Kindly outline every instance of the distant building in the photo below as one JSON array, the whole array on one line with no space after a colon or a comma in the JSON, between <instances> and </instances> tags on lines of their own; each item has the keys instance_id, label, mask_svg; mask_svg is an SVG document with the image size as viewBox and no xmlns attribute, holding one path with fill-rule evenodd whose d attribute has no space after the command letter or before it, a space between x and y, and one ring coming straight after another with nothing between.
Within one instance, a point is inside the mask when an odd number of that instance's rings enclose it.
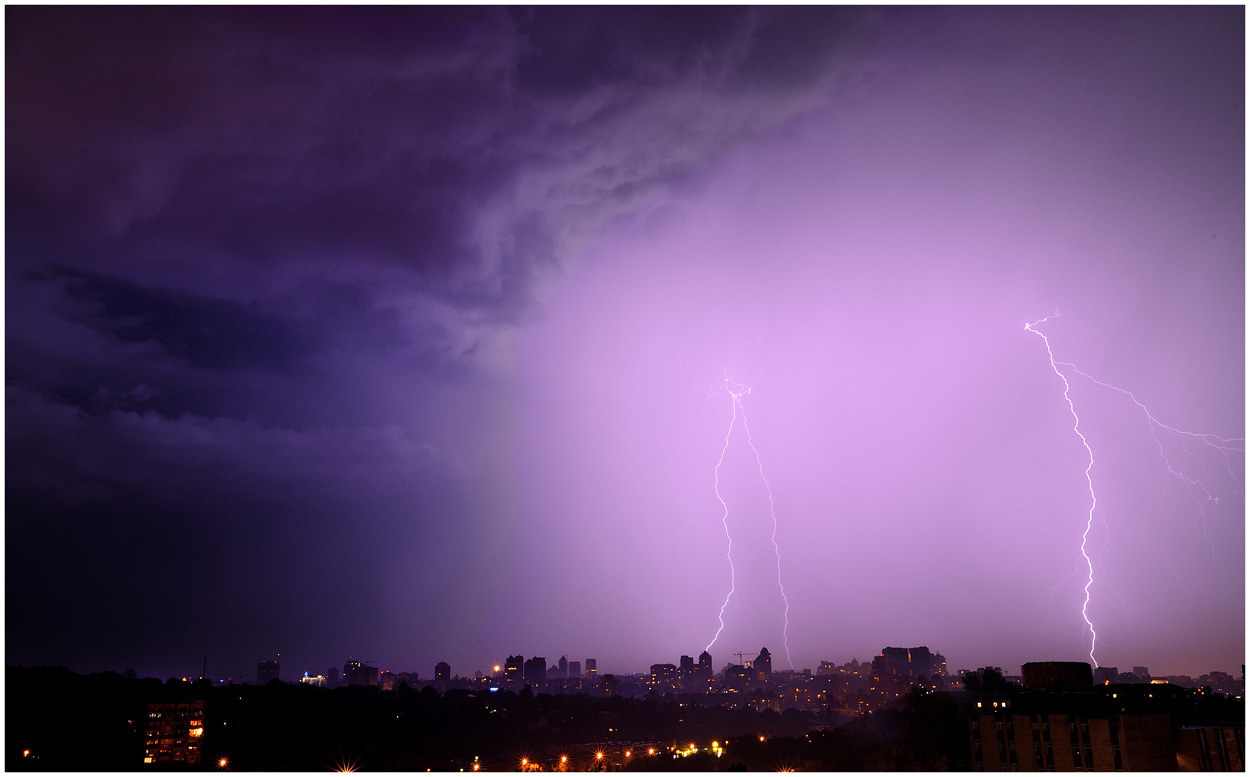
<instances>
[{"instance_id":1,"label":"distant building","mask_svg":"<svg viewBox=\"0 0 1250 777\"><path fill-rule=\"evenodd\" d=\"M545 657L536 656L524 662L524 682L529 685L535 690L543 684L546 678L546 668Z\"/></svg>"},{"instance_id":2,"label":"distant building","mask_svg":"<svg viewBox=\"0 0 1250 777\"><path fill-rule=\"evenodd\" d=\"M712 658L709 652L705 650L700 654L698 662L698 672L700 676L706 679L712 678L714 674Z\"/></svg>"},{"instance_id":3,"label":"distant building","mask_svg":"<svg viewBox=\"0 0 1250 777\"><path fill-rule=\"evenodd\" d=\"M746 689L748 685L750 676L749 671L744 665L738 664L729 664L724 671L724 676L726 687L740 691Z\"/></svg>"},{"instance_id":4,"label":"distant building","mask_svg":"<svg viewBox=\"0 0 1250 777\"><path fill-rule=\"evenodd\" d=\"M833 662L821 660L817 673L819 675L830 675L837 674L837 667Z\"/></svg>"},{"instance_id":5,"label":"distant building","mask_svg":"<svg viewBox=\"0 0 1250 777\"><path fill-rule=\"evenodd\" d=\"M274 680L279 680L279 662L275 660L267 660L259 663L257 667L256 678L256 684L263 686Z\"/></svg>"},{"instance_id":6,"label":"distant building","mask_svg":"<svg viewBox=\"0 0 1250 777\"><path fill-rule=\"evenodd\" d=\"M307 672L305 672L299 683L309 685L320 687L325 687L327 683L327 677L324 675L309 676Z\"/></svg>"},{"instance_id":7,"label":"distant building","mask_svg":"<svg viewBox=\"0 0 1250 777\"><path fill-rule=\"evenodd\" d=\"M338 667L330 667L327 672L326 687L333 688L337 687L341 684L340 677L340 673Z\"/></svg>"},{"instance_id":8,"label":"distant building","mask_svg":"<svg viewBox=\"0 0 1250 777\"><path fill-rule=\"evenodd\" d=\"M523 681L523 674L525 661L523 656L519 654L515 656L508 656L504 668L504 682L507 687L515 689L519 689Z\"/></svg>"},{"instance_id":9,"label":"distant building","mask_svg":"<svg viewBox=\"0 0 1250 777\"><path fill-rule=\"evenodd\" d=\"M671 689L676 685L677 673L677 667L670 663L664 663L651 665L648 685L655 689L660 690Z\"/></svg>"},{"instance_id":10,"label":"distant building","mask_svg":"<svg viewBox=\"0 0 1250 777\"><path fill-rule=\"evenodd\" d=\"M683 654L680 658L679 671L684 674L693 674L695 667L694 658Z\"/></svg>"},{"instance_id":11,"label":"distant building","mask_svg":"<svg viewBox=\"0 0 1250 777\"><path fill-rule=\"evenodd\" d=\"M1132 670L1133 674L1139 678L1139 682L1147 683L1151 681L1151 676L1148 667L1142 666L1134 666Z\"/></svg>"},{"instance_id":12,"label":"distant building","mask_svg":"<svg viewBox=\"0 0 1250 777\"><path fill-rule=\"evenodd\" d=\"M378 686L378 669L361 662L350 659L344 664L343 675L344 684L351 686Z\"/></svg>"},{"instance_id":13,"label":"distant building","mask_svg":"<svg viewBox=\"0 0 1250 777\"><path fill-rule=\"evenodd\" d=\"M581 679L581 661L568 661L568 677L571 679Z\"/></svg>"},{"instance_id":14,"label":"distant building","mask_svg":"<svg viewBox=\"0 0 1250 777\"><path fill-rule=\"evenodd\" d=\"M1119 672L1117 667L1107 666L1101 666L1093 670L1093 683L1098 684L1104 684L1118 681Z\"/></svg>"},{"instance_id":15,"label":"distant building","mask_svg":"<svg viewBox=\"0 0 1250 777\"><path fill-rule=\"evenodd\" d=\"M153 703L148 705L144 764L175 764L198 765L202 756L201 744L204 731L204 700L199 700L186 703Z\"/></svg>"},{"instance_id":16,"label":"distant building","mask_svg":"<svg viewBox=\"0 0 1250 777\"><path fill-rule=\"evenodd\" d=\"M874 674L878 676L889 676L916 677L933 675L933 662L932 655L927 647L903 648L885 647L880 655L874 659L872 667Z\"/></svg>"},{"instance_id":17,"label":"distant building","mask_svg":"<svg viewBox=\"0 0 1250 777\"><path fill-rule=\"evenodd\" d=\"M771 655L766 646L761 649L757 657L752 663L752 674L755 679L759 680L768 681L771 677L772 670L771 663Z\"/></svg>"},{"instance_id":18,"label":"distant building","mask_svg":"<svg viewBox=\"0 0 1250 777\"><path fill-rule=\"evenodd\" d=\"M566 656L562 655L558 662L559 672L559 678L569 678L569 663Z\"/></svg>"},{"instance_id":19,"label":"distant building","mask_svg":"<svg viewBox=\"0 0 1250 777\"><path fill-rule=\"evenodd\" d=\"M597 663L595 658L587 658L585 661L585 673L588 678L594 678L597 674Z\"/></svg>"},{"instance_id":20,"label":"distant building","mask_svg":"<svg viewBox=\"0 0 1250 777\"><path fill-rule=\"evenodd\" d=\"M451 673L449 663L441 661L436 664L434 676L435 682L444 683L450 682L451 678Z\"/></svg>"},{"instance_id":21,"label":"distant building","mask_svg":"<svg viewBox=\"0 0 1250 777\"><path fill-rule=\"evenodd\" d=\"M1052 661L1048 662L1026 662L1021 668L1024 688L1059 690L1089 690L1094 684L1091 666L1084 662L1071 662Z\"/></svg>"}]
</instances>

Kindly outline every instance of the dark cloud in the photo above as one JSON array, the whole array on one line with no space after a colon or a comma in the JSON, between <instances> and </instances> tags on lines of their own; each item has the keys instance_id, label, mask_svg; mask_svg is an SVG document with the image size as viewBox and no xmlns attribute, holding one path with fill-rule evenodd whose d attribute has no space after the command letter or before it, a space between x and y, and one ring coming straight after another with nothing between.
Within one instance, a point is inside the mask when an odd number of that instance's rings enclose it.
<instances>
[{"instance_id":1,"label":"dark cloud","mask_svg":"<svg viewBox=\"0 0 1250 777\"><path fill-rule=\"evenodd\" d=\"M113 249L134 283L152 262L166 265L157 282L192 291L202 263L287 263L305 268L328 256L406 268L410 290L514 319L531 296L534 272L516 266L549 267L564 259L572 239L635 208L660 185L692 170L742 135L787 120L828 77L862 31L861 12L670 9L643 15L629 9L167 9L72 12L31 8L13 11L8 31L10 188L16 217L38 234L18 237L65 262L91 261L73 254ZM495 282L501 262L510 265L510 282Z\"/></svg>"},{"instance_id":2,"label":"dark cloud","mask_svg":"<svg viewBox=\"0 0 1250 777\"><path fill-rule=\"evenodd\" d=\"M1149 386L1164 356L1135 360L1124 342L1148 341L1168 355L1175 382L1154 389L1196 425L1235 429L1225 396L1242 394L1236 378L1202 370L1236 363L1243 275L1244 13L1239 9L941 9L629 7L8 7L6 13L6 515L10 661L66 661L88 670L205 651L256 657L297 641L315 670L370 646L444 644L453 658L489 648L542 654L541 633L639 654L637 618L666 621L685 643L705 639L701 596L718 605L725 548L711 543L689 490L702 491L724 430L719 395L726 354L750 353L748 371L768 372L776 416L758 418L780 474L798 580L809 578L795 610L812 650L843 627L876 637L894 611L863 594L864 618L837 620L825 608L836 574L879 576L870 552L827 564L824 548L871 547L894 513L990 529L1002 549L1022 542L999 518L1015 508L1041 526L1081 501L1038 474L1072 458L1071 427L1037 352L1018 347L1019 324L1061 305L1065 357L1084 365L1124 354L1119 380ZM1068 534L1053 532L1013 583L1023 598L1067 575ZM924 554L937 531L907 520L893 546L942 580L952 572ZM650 575L645 593L618 585L638 577L639 548L651 548L689 580ZM190 570L200 586L190 612L164 582ZM568 606L535 614L515 605L520 591ZM980 494L984 468L1017 485ZM78 647L83 631L116 648L106 655ZM953 573L972 585L985 570L974 558ZM938 557L963 557L961 539L947 533ZM989 435L1012 421L1025 449ZM1053 508L1011 503L1026 491ZM953 641L969 622L942 618ZM1238 534L1215 514L1210 531ZM1191 402L1198 385L1220 401ZM408 662L407 647L376 657ZM956 328L950 308L977 320Z\"/></svg>"}]
</instances>

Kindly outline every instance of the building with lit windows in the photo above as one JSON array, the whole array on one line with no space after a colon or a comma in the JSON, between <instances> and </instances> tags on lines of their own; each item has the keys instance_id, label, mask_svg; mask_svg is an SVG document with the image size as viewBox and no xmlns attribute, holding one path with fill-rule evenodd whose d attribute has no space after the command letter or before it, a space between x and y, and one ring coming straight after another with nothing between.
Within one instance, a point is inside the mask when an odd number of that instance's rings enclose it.
<instances>
[{"instance_id":1,"label":"building with lit windows","mask_svg":"<svg viewBox=\"0 0 1250 777\"><path fill-rule=\"evenodd\" d=\"M505 662L503 675L505 686L518 691L522 683L525 660L523 656L518 654L514 656L508 656Z\"/></svg>"},{"instance_id":2,"label":"building with lit windows","mask_svg":"<svg viewBox=\"0 0 1250 777\"><path fill-rule=\"evenodd\" d=\"M872 663L872 674L879 677L891 676L908 677L933 676L933 656L927 647L903 648L885 647L879 656L875 657Z\"/></svg>"},{"instance_id":3,"label":"building with lit windows","mask_svg":"<svg viewBox=\"0 0 1250 777\"><path fill-rule=\"evenodd\" d=\"M435 673L434 678L436 683L445 683L450 682L451 678L450 665L446 662L438 662L435 667Z\"/></svg>"},{"instance_id":4,"label":"building with lit windows","mask_svg":"<svg viewBox=\"0 0 1250 777\"><path fill-rule=\"evenodd\" d=\"M351 686L378 686L379 676L379 670L362 662L349 659L344 665L343 674L344 684Z\"/></svg>"},{"instance_id":5,"label":"building with lit windows","mask_svg":"<svg viewBox=\"0 0 1250 777\"><path fill-rule=\"evenodd\" d=\"M585 661L585 673L587 677L593 679L597 674L597 661L593 658L587 658Z\"/></svg>"},{"instance_id":6,"label":"building with lit windows","mask_svg":"<svg viewBox=\"0 0 1250 777\"><path fill-rule=\"evenodd\" d=\"M581 679L581 661L568 661L568 677L571 679Z\"/></svg>"},{"instance_id":7,"label":"building with lit windows","mask_svg":"<svg viewBox=\"0 0 1250 777\"><path fill-rule=\"evenodd\" d=\"M542 686L546 678L546 668L545 657L536 656L524 662L524 679L525 683L530 685L534 690Z\"/></svg>"},{"instance_id":8,"label":"building with lit windows","mask_svg":"<svg viewBox=\"0 0 1250 777\"><path fill-rule=\"evenodd\" d=\"M652 688L658 690L672 690L676 688L677 684L677 667L670 663L650 665L650 673L647 684Z\"/></svg>"},{"instance_id":9,"label":"building with lit windows","mask_svg":"<svg viewBox=\"0 0 1250 777\"><path fill-rule=\"evenodd\" d=\"M755 660L751 662L752 675L753 679L767 682L770 680L772 671L771 662L771 655L766 646L761 649Z\"/></svg>"},{"instance_id":10,"label":"building with lit windows","mask_svg":"<svg viewBox=\"0 0 1250 777\"><path fill-rule=\"evenodd\" d=\"M201 757L201 744L204 731L204 700L180 703L153 703L148 705L144 764L174 764L199 765Z\"/></svg>"}]
</instances>

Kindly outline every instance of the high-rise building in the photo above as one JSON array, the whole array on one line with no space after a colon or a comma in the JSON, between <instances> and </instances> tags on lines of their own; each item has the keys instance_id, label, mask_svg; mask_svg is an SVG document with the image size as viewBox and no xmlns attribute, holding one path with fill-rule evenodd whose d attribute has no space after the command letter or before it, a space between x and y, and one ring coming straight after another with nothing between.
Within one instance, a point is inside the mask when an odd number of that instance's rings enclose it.
<instances>
[{"instance_id":1,"label":"high-rise building","mask_svg":"<svg viewBox=\"0 0 1250 777\"><path fill-rule=\"evenodd\" d=\"M531 686L535 690L544 683L546 676L546 668L545 657L536 656L524 662L524 681Z\"/></svg>"},{"instance_id":2,"label":"high-rise building","mask_svg":"<svg viewBox=\"0 0 1250 777\"><path fill-rule=\"evenodd\" d=\"M659 690L668 690L675 687L677 675L677 667L670 663L656 664L650 667L650 673L648 685L653 688Z\"/></svg>"},{"instance_id":3,"label":"high-rise building","mask_svg":"<svg viewBox=\"0 0 1250 777\"><path fill-rule=\"evenodd\" d=\"M685 655L680 656L679 671L684 675L693 674L695 666L693 657Z\"/></svg>"},{"instance_id":4,"label":"high-rise building","mask_svg":"<svg viewBox=\"0 0 1250 777\"><path fill-rule=\"evenodd\" d=\"M344 684L352 686L378 686L378 669L361 662L350 659L344 664L343 675Z\"/></svg>"},{"instance_id":5,"label":"high-rise building","mask_svg":"<svg viewBox=\"0 0 1250 777\"><path fill-rule=\"evenodd\" d=\"M434 678L436 682L446 683L450 681L451 677L450 667L448 663L440 661L435 667L435 674Z\"/></svg>"},{"instance_id":6,"label":"high-rise building","mask_svg":"<svg viewBox=\"0 0 1250 777\"><path fill-rule=\"evenodd\" d=\"M700 654L698 664L698 672L701 677L709 678L713 676L714 672L712 664L712 658L709 652L705 650Z\"/></svg>"},{"instance_id":7,"label":"high-rise building","mask_svg":"<svg viewBox=\"0 0 1250 777\"><path fill-rule=\"evenodd\" d=\"M1023 687L1034 689L1071 690L1085 691L1090 689L1094 681L1090 665L1085 662L1071 662L1049 661L1047 662L1029 662L1022 665L1021 670Z\"/></svg>"},{"instance_id":8,"label":"high-rise building","mask_svg":"<svg viewBox=\"0 0 1250 777\"><path fill-rule=\"evenodd\" d=\"M593 679L597 674L597 663L595 658L587 658L585 661L585 673L587 677Z\"/></svg>"},{"instance_id":9,"label":"high-rise building","mask_svg":"<svg viewBox=\"0 0 1250 777\"><path fill-rule=\"evenodd\" d=\"M167 764L176 763L194 765L200 763L202 738L204 733L204 700L198 700L187 703L150 703L148 707L144 764Z\"/></svg>"},{"instance_id":10,"label":"high-rise building","mask_svg":"<svg viewBox=\"0 0 1250 777\"><path fill-rule=\"evenodd\" d=\"M562 655L558 662L559 672L559 676L562 678L569 678L569 663L567 657Z\"/></svg>"},{"instance_id":11,"label":"high-rise building","mask_svg":"<svg viewBox=\"0 0 1250 777\"><path fill-rule=\"evenodd\" d=\"M338 668L333 666L328 669L327 674L326 687L333 688L337 687L341 684L340 677L340 673Z\"/></svg>"},{"instance_id":12,"label":"high-rise building","mask_svg":"<svg viewBox=\"0 0 1250 777\"><path fill-rule=\"evenodd\" d=\"M504 668L504 680L505 686L514 689L519 689L522 683L523 675L524 657L520 654L513 656L508 656Z\"/></svg>"},{"instance_id":13,"label":"high-rise building","mask_svg":"<svg viewBox=\"0 0 1250 777\"><path fill-rule=\"evenodd\" d=\"M724 673L725 683L728 688L739 690L745 689L748 684L750 675L748 670L745 666L738 664L727 665Z\"/></svg>"},{"instance_id":14,"label":"high-rise building","mask_svg":"<svg viewBox=\"0 0 1250 777\"><path fill-rule=\"evenodd\" d=\"M577 661L570 661L568 664L568 677L571 679L581 679L581 662Z\"/></svg>"},{"instance_id":15,"label":"high-rise building","mask_svg":"<svg viewBox=\"0 0 1250 777\"><path fill-rule=\"evenodd\" d=\"M761 649L757 657L752 663L752 677L759 680L768 681L771 677L772 668L771 665L771 655L766 646Z\"/></svg>"},{"instance_id":16,"label":"high-rise building","mask_svg":"<svg viewBox=\"0 0 1250 777\"><path fill-rule=\"evenodd\" d=\"M885 647L873 663L873 671L879 675L890 675L910 677L933 676L933 656L927 647L903 648Z\"/></svg>"},{"instance_id":17,"label":"high-rise building","mask_svg":"<svg viewBox=\"0 0 1250 777\"><path fill-rule=\"evenodd\" d=\"M256 680L256 685L265 685L270 681L279 679L279 662L275 660L267 660L259 663L257 667Z\"/></svg>"}]
</instances>

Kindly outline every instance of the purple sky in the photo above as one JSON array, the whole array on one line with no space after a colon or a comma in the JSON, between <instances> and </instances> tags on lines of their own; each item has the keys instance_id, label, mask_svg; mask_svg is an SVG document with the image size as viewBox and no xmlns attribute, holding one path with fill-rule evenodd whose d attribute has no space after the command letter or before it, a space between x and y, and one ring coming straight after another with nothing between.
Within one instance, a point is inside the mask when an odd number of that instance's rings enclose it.
<instances>
[{"instance_id":1,"label":"purple sky","mask_svg":"<svg viewBox=\"0 0 1250 777\"><path fill-rule=\"evenodd\" d=\"M350 656L429 676L440 659L466 675L512 654L598 658L600 671L638 671L707 646L730 583L721 505L711 487L718 459L737 576L713 663L769 645L780 668L787 662L767 490L734 415L724 375L754 386L742 405L773 492L794 666L868 658L885 646L930 645L956 668L1087 658L1081 542L1090 505L1085 452L1042 340L1023 326L1040 318L1057 360L1132 392L1163 425L1235 439L1244 436L1244 8L614 9L71 8L6 7L6 662L172 675L253 673L256 662L280 650L284 675L323 671ZM1237 670L1245 654L1244 455L1154 428L1130 398L1068 371L1073 402L1094 455L1090 606L1099 663L1163 674Z\"/></svg>"}]
</instances>

